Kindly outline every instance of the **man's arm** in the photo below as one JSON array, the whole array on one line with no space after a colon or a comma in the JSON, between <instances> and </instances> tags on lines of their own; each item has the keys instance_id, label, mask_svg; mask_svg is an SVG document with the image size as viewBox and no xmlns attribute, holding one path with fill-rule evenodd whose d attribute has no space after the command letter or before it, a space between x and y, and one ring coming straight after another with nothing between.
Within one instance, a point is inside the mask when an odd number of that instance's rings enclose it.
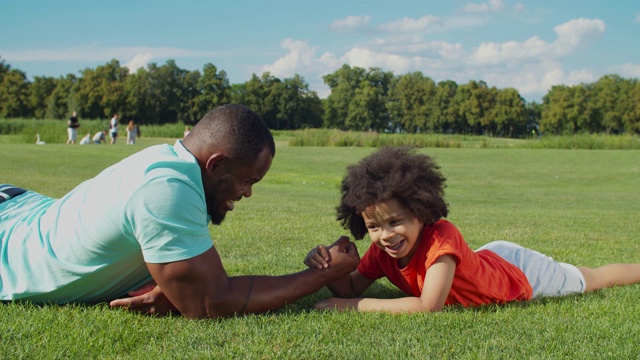
<instances>
[{"instance_id":1,"label":"man's arm","mask_svg":"<svg viewBox=\"0 0 640 360\"><path fill-rule=\"evenodd\" d=\"M353 252L354 247L347 246L349 238L343 238L339 246L334 246L331 251L331 266L327 269L309 269L293 274L278 276L246 276L228 277L217 251L213 248L198 256L187 260L163 264L147 264L151 274L166 297L180 313L189 318L220 317L245 313L259 313L280 307L319 290L328 283L346 275L357 267L358 257ZM127 299L120 299L111 303L112 306L127 307ZM145 309L153 308L148 305Z\"/></svg>"}]
</instances>

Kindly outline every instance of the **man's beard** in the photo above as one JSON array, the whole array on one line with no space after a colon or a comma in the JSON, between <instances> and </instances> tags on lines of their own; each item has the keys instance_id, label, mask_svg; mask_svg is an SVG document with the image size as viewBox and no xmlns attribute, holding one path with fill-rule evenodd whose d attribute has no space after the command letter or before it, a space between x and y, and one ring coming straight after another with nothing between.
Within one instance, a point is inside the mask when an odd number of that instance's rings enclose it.
<instances>
[{"instance_id":1,"label":"man's beard","mask_svg":"<svg viewBox=\"0 0 640 360\"><path fill-rule=\"evenodd\" d=\"M216 196L212 195L206 199L207 208L207 212L211 218L211 223L214 225L220 225L223 221L225 219L226 213L223 213L218 210L218 200Z\"/></svg>"},{"instance_id":2,"label":"man's beard","mask_svg":"<svg viewBox=\"0 0 640 360\"><path fill-rule=\"evenodd\" d=\"M211 218L211 223L214 225L220 225L223 221L225 218L226 214L223 214L216 210L212 210L214 211L210 211L209 214Z\"/></svg>"}]
</instances>

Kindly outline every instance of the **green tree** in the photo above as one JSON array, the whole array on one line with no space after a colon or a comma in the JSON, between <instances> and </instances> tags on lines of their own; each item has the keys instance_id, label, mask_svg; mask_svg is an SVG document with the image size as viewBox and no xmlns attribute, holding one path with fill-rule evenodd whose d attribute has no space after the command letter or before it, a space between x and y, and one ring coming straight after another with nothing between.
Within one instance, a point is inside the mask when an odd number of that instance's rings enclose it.
<instances>
[{"instance_id":1,"label":"green tree","mask_svg":"<svg viewBox=\"0 0 640 360\"><path fill-rule=\"evenodd\" d=\"M390 72L385 72L377 68L371 68L367 71L358 67L351 67L345 64L334 73L323 76L324 82L331 88L331 92L324 104L325 111L324 126L346 130L373 130L377 131L390 130L392 126L389 121L389 117L386 104L388 99L389 89L394 75Z\"/></svg>"},{"instance_id":2,"label":"green tree","mask_svg":"<svg viewBox=\"0 0 640 360\"><path fill-rule=\"evenodd\" d=\"M127 84L127 106L133 113L140 123L162 124L175 122L179 120L186 120L188 124L193 114L187 107L192 101L193 97L197 96L197 83L199 79L199 72L193 73L178 67L174 60L168 60L164 65L159 66L155 63L148 64L146 69L139 69Z\"/></svg>"},{"instance_id":3,"label":"green tree","mask_svg":"<svg viewBox=\"0 0 640 360\"><path fill-rule=\"evenodd\" d=\"M531 102L525 104L526 112L526 128L527 134L531 134L533 136L537 136L540 132L539 127L542 111L542 104L535 102Z\"/></svg>"},{"instance_id":4,"label":"green tree","mask_svg":"<svg viewBox=\"0 0 640 360\"><path fill-rule=\"evenodd\" d=\"M30 87L29 100L29 106L34 117L40 119L46 118L48 99L51 96L56 87L56 79L52 77L44 77L36 76Z\"/></svg>"},{"instance_id":5,"label":"green tree","mask_svg":"<svg viewBox=\"0 0 640 360\"><path fill-rule=\"evenodd\" d=\"M354 67L344 64L341 68L332 73L323 76L323 81L331 90L330 94L324 102L324 117L323 121L324 127L344 130L348 130L347 121L350 105L354 98L356 89L360 87L366 76L365 69L358 67Z\"/></svg>"},{"instance_id":6,"label":"green tree","mask_svg":"<svg viewBox=\"0 0 640 360\"><path fill-rule=\"evenodd\" d=\"M70 112L75 110L84 116L88 116L81 111L81 107L70 109L70 104L74 105L78 103L75 99L75 94L74 90L76 86L77 80L76 76L72 74L69 74L64 77L60 77L55 80L55 87L46 101L46 106L45 117L48 118L63 119L68 117Z\"/></svg>"},{"instance_id":7,"label":"green tree","mask_svg":"<svg viewBox=\"0 0 640 360\"><path fill-rule=\"evenodd\" d=\"M477 81L471 80L469 83L459 86L456 95L456 101L459 106L458 110L460 125L464 133L480 134L484 134L485 132L494 133L496 129L492 117L493 109L497 92L495 88L489 88L484 81Z\"/></svg>"},{"instance_id":8,"label":"green tree","mask_svg":"<svg viewBox=\"0 0 640 360\"><path fill-rule=\"evenodd\" d=\"M276 85L282 81L274 77L269 72L265 72L259 77L253 73L251 79L241 85L234 88L232 94L232 98L233 102L246 105L262 117L266 124L271 128L277 123L276 116L277 111L275 107L275 103L271 100L267 104L267 99Z\"/></svg>"},{"instance_id":9,"label":"green tree","mask_svg":"<svg viewBox=\"0 0 640 360\"><path fill-rule=\"evenodd\" d=\"M514 137L518 136L522 137L527 135L527 113L524 99L520 95L516 89L512 88L508 88L497 91L495 106L490 113L496 128L496 134L500 136L505 136Z\"/></svg>"},{"instance_id":10,"label":"green tree","mask_svg":"<svg viewBox=\"0 0 640 360\"><path fill-rule=\"evenodd\" d=\"M626 132L640 134L640 81L636 80L632 80L630 83L630 89L623 100L623 106L626 110L623 114L622 118Z\"/></svg>"},{"instance_id":11,"label":"green tree","mask_svg":"<svg viewBox=\"0 0 640 360\"><path fill-rule=\"evenodd\" d=\"M620 133L624 132L623 114L630 110L627 106L623 106L623 98L628 94L631 89L630 83L617 75L607 75L600 78L593 86L594 99L597 105L601 126L608 133Z\"/></svg>"},{"instance_id":12,"label":"green tree","mask_svg":"<svg viewBox=\"0 0 640 360\"><path fill-rule=\"evenodd\" d=\"M16 69L12 69L3 76L2 82L0 82L0 117L26 117L30 115L28 103L29 85L24 72Z\"/></svg>"},{"instance_id":13,"label":"green tree","mask_svg":"<svg viewBox=\"0 0 640 360\"><path fill-rule=\"evenodd\" d=\"M127 94L125 92L125 82L129 72L128 68L120 66L119 60L114 59L104 65L99 66L94 69L87 68L81 71L81 76L76 83L74 90L81 108L79 110L85 117L96 118L107 118L116 113L121 113L126 107Z\"/></svg>"},{"instance_id":14,"label":"green tree","mask_svg":"<svg viewBox=\"0 0 640 360\"><path fill-rule=\"evenodd\" d=\"M565 85L554 85L543 98L542 109L542 114L540 122L540 130L543 132L548 132L556 134L563 133L573 133L577 128L576 118L570 118L569 114L575 105L574 100L575 89Z\"/></svg>"},{"instance_id":15,"label":"green tree","mask_svg":"<svg viewBox=\"0 0 640 360\"><path fill-rule=\"evenodd\" d=\"M396 77L392 80L389 92L387 107L392 125L393 129L415 133L419 133L428 129L433 131L437 126L436 116L434 107L436 103L434 99L436 95L437 87L435 82L430 78L425 76L420 72L414 72Z\"/></svg>"},{"instance_id":16,"label":"green tree","mask_svg":"<svg viewBox=\"0 0 640 360\"><path fill-rule=\"evenodd\" d=\"M428 124L428 128L435 132L449 133L452 132L459 132L456 126L458 114L457 104L455 101L458 85L453 81L449 80L450 81L442 81L437 84L436 90L434 96L430 102L433 113L430 119L432 120L430 124Z\"/></svg>"},{"instance_id":17,"label":"green tree","mask_svg":"<svg viewBox=\"0 0 640 360\"><path fill-rule=\"evenodd\" d=\"M194 92L195 96L192 101L189 119L185 119L185 123L194 123L210 110L220 105L231 102L231 88L227 74L224 70L220 71L212 64L209 63L204 65L202 74L197 81L196 91Z\"/></svg>"},{"instance_id":18,"label":"green tree","mask_svg":"<svg viewBox=\"0 0 640 360\"><path fill-rule=\"evenodd\" d=\"M350 130L361 131L384 131L390 129L385 103L385 94L383 88L375 86L367 81L363 81L359 88L355 89L354 97L349 106L347 118L344 125Z\"/></svg>"},{"instance_id":19,"label":"green tree","mask_svg":"<svg viewBox=\"0 0 640 360\"><path fill-rule=\"evenodd\" d=\"M319 127L322 123L322 108L321 102L316 93L309 90L308 85L301 76L296 74L294 77L285 79L280 82L273 82L270 93L265 100L265 103L268 108L275 110L269 112L274 115L269 119L271 124L268 123L269 127L275 129L297 129L305 127Z\"/></svg>"},{"instance_id":20,"label":"green tree","mask_svg":"<svg viewBox=\"0 0 640 360\"><path fill-rule=\"evenodd\" d=\"M2 61L0 64L0 117L26 117L31 115L29 111L29 90L30 84L27 80L26 74L22 71L16 69L12 69Z\"/></svg>"}]
</instances>

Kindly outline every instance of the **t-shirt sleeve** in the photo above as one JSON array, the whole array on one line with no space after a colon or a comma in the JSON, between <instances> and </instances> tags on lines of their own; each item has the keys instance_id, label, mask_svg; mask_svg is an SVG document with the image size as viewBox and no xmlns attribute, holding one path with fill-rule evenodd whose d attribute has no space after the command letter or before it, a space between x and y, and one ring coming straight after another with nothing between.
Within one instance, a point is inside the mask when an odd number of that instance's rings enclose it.
<instances>
[{"instance_id":1,"label":"t-shirt sleeve","mask_svg":"<svg viewBox=\"0 0 640 360\"><path fill-rule=\"evenodd\" d=\"M446 221L442 221L435 224L431 232L429 242L430 242L429 247L425 261L426 270L437 261L441 257L445 255L452 255L456 262L456 265L460 265L460 263L464 257L464 253L469 247L458 229L452 224Z\"/></svg>"},{"instance_id":2,"label":"t-shirt sleeve","mask_svg":"<svg viewBox=\"0 0 640 360\"><path fill-rule=\"evenodd\" d=\"M140 245L145 263L164 263L182 260L194 257L201 254L213 246L208 227L208 218L206 212L206 203L202 194L196 189L194 185L182 179L170 177L161 177L150 180L138 189L131 197L126 206L124 226Z\"/></svg>"},{"instance_id":3,"label":"t-shirt sleeve","mask_svg":"<svg viewBox=\"0 0 640 360\"><path fill-rule=\"evenodd\" d=\"M427 269L437 261L437 259L445 255L452 255L458 265L463 257L463 250L468 247L461 233L452 223L442 221L436 224L433 229L429 240L430 243L425 262Z\"/></svg>"}]
</instances>

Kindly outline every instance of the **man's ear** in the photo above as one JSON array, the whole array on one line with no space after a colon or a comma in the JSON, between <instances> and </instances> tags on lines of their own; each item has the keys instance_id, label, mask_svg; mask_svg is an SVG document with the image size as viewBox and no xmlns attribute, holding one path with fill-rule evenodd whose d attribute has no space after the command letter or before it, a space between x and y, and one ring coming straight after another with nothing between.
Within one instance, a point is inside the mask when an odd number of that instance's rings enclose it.
<instances>
[{"instance_id":1,"label":"man's ear","mask_svg":"<svg viewBox=\"0 0 640 360\"><path fill-rule=\"evenodd\" d=\"M208 171L212 171L215 170L226 157L227 156L222 153L214 153L206 160L205 167Z\"/></svg>"}]
</instances>

